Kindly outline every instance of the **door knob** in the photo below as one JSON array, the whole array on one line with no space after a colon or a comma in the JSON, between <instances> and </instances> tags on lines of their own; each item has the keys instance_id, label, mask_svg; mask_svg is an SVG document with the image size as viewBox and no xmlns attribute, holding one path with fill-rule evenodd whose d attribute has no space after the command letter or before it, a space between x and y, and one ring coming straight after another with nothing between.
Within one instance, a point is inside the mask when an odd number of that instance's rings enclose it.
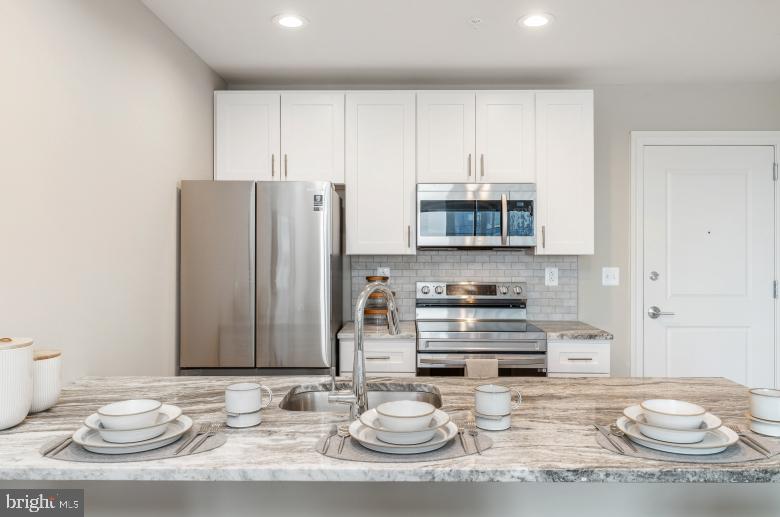
<instances>
[{"instance_id":1,"label":"door knob","mask_svg":"<svg viewBox=\"0 0 780 517\"><path fill-rule=\"evenodd\" d=\"M663 312L659 307L655 306L651 306L647 311L648 315L651 319L656 319L662 316L672 316L676 314L673 312Z\"/></svg>"}]
</instances>

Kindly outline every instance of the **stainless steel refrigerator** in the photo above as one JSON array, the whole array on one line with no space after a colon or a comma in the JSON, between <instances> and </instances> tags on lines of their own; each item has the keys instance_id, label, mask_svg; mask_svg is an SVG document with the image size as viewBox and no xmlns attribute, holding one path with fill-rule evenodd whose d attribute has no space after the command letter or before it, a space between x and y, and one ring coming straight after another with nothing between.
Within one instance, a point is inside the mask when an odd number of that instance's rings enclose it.
<instances>
[{"instance_id":1,"label":"stainless steel refrigerator","mask_svg":"<svg viewBox=\"0 0 780 517\"><path fill-rule=\"evenodd\" d=\"M182 181L180 206L179 365L182 374L199 373L215 368L244 370L249 369L313 370L326 369L335 364L336 334L341 324L342 292L341 199L330 182Z\"/></svg>"}]
</instances>

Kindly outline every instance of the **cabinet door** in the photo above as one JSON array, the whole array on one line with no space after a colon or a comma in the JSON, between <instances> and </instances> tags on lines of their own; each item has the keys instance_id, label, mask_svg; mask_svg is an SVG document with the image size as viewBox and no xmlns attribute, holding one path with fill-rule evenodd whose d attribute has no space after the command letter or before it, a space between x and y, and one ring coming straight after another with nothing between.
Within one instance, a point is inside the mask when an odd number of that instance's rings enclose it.
<instances>
[{"instance_id":1,"label":"cabinet door","mask_svg":"<svg viewBox=\"0 0 780 517\"><path fill-rule=\"evenodd\" d=\"M330 181L336 183L344 183L344 92L295 92L282 94L281 136L283 162L282 179L301 181Z\"/></svg>"},{"instance_id":2,"label":"cabinet door","mask_svg":"<svg viewBox=\"0 0 780 517\"><path fill-rule=\"evenodd\" d=\"M475 93L471 91L427 91L417 93L417 126L418 130L417 149L417 180L421 183L466 183L475 181L476 162L475 157Z\"/></svg>"},{"instance_id":3,"label":"cabinet door","mask_svg":"<svg viewBox=\"0 0 780 517\"><path fill-rule=\"evenodd\" d=\"M522 91L488 91L476 93L476 181L487 183L531 183L536 181L534 154L535 107L534 102L534 92Z\"/></svg>"},{"instance_id":4,"label":"cabinet door","mask_svg":"<svg viewBox=\"0 0 780 517\"><path fill-rule=\"evenodd\" d=\"M219 91L214 93L214 180L250 180L259 181L279 178L280 138L280 94L271 92L235 91Z\"/></svg>"},{"instance_id":5,"label":"cabinet door","mask_svg":"<svg viewBox=\"0 0 780 517\"><path fill-rule=\"evenodd\" d=\"M594 177L593 96L592 91L536 92L536 152L537 174L537 254L553 255L594 254Z\"/></svg>"},{"instance_id":6,"label":"cabinet door","mask_svg":"<svg viewBox=\"0 0 780 517\"><path fill-rule=\"evenodd\" d=\"M415 96L413 92L351 92L347 94L346 119L346 194L347 254L414 254L416 250L414 240L415 179L414 162L415 124Z\"/></svg>"}]
</instances>

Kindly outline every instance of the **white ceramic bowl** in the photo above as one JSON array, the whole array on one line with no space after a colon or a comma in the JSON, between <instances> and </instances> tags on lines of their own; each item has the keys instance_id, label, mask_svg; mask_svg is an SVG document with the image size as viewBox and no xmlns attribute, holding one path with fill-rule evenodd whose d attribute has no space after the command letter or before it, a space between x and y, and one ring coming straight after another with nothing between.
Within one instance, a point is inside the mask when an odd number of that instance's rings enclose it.
<instances>
[{"instance_id":1,"label":"white ceramic bowl","mask_svg":"<svg viewBox=\"0 0 780 517\"><path fill-rule=\"evenodd\" d=\"M695 404L679 400L665 399L653 399L644 401L640 404L645 416L647 424L668 429L697 429L702 425L706 411L703 407Z\"/></svg>"},{"instance_id":2,"label":"white ceramic bowl","mask_svg":"<svg viewBox=\"0 0 780 517\"><path fill-rule=\"evenodd\" d=\"M424 443L432 439L438 429L446 425L450 420L450 416L445 412L441 410L435 410L429 423L428 427L421 431L409 432L394 432L385 430L379 420L379 416L375 409L371 409L360 416L360 421L367 427L375 431L377 438L383 442L396 445L411 445Z\"/></svg>"},{"instance_id":3,"label":"white ceramic bowl","mask_svg":"<svg viewBox=\"0 0 780 517\"><path fill-rule=\"evenodd\" d=\"M46 351L34 350L33 375L34 381L33 396L30 412L35 413L49 409L55 405L61 393L61 363L62 359L60 351Z\"/></svg>"},{"instance_id":4,"label":"white ceramic bowl","mask_svg":"<svg viewBox=\"0 0 780 517\"><path fill-rule=\"evenodd\" d=\"M132 399L106 405L97 410L101 422L106 429L129 430L144 428L155 424L157 420L162 403L158 401L149 399Z\"/></svg>"},{"instance_id":5,"label":"white ceramic bowl","mask_svg":"<svg viewBox=\"0 0 780 517\"><path fill-rule=\"evenodd\" d=\"M722 424L721 420L716 416L706 412L703 418L703 424L698 429L669 429L648 424L645 413L639 405L633 405L624 409L623 413L626 418L637 424L641 434L650 438L671 443L688 444L701 442L705 437L707 432L720 428Z\"/></svg>"},{"instance_id":6,"label":"white ceramic bowl","mask_svg":"<svg viewBox=\"0 0 780 517\"><path fill-rule=\"evenodd\" d=\"M749 413L746 414L750 422L750 428L755 432L764 435L774 437L780 437L780 422L764 420L757 418Z\"/></svg>"},{"instance_id":7,"label":"white ceramic bowl","mask_svg":"<svg viewBox=\"0 0 780 517\"><path fill-rule=\"evenodd\" d=\"M427 428L430 424L436 408L432 405L426 402L406 400L401 400L382 403L376 409L380 424L384 430L392 432L410 432L421 431Z\"/></svg>"},{"instance_id":8,"label":"white ceramic bowl","mask_svg":"<svg viewBox=\"0 0 780 517\"><path fill-rule=\"evenodd\" d=\"M172 405L163 404L157 416L156 422L150 426L138 429L121 430L115 429L108 429L101 423L100 416L95 412L85 419L84 425L89 428L98 432L103 440L110 443L122 443L120 444L140 442L154 438L164 433L167 429L170 423L177 419L183 413L179 407Z\"/></svg>"},{"instance_id":9,"label":"white ceramic bowl","mask_svg":"<svg viewBox=\"0 0 780 517\"><path fill-rule=\"evenodd\" d=\"M758 419L774 421L780 421L780 390L765 388L750 389L750 414Z\"/></svg>"},{"instance_id":10,"label":"white ceramic bowl","mask_svg":"<svg viewBox=\"0 0 780 517\"><path fill-rule=\"evenodd\" d=\"M510 414L498 416L490 415L482 415L478 413L475 413L475 421L478 428L491 431L500 431L508 429L511 427L511 421L512 415Z\"/></svg>"},{"instance_id":11,"label":"white ceramic bowl","mask_svg":"<svg viewBox=\"0 0 780 517\"><path fill-rule=\"evenodd\" d=\"M258 410L257 412L238 414L227 413L227 425L232 428L243 428L252 427L258 425L262 422L262 411Z\"/></svg>"},{"instance_id":12,"label":"white ceramic bowl","mask_svg":"<svg viewBox=\"0 0 780 517\"><path fill-rule=\"evenodd\" d=\"M28 338L0 338L0 430L12 427L22 422L30 411L33 395L33 355L32 340Z\"/></svg>"}]
</instances>

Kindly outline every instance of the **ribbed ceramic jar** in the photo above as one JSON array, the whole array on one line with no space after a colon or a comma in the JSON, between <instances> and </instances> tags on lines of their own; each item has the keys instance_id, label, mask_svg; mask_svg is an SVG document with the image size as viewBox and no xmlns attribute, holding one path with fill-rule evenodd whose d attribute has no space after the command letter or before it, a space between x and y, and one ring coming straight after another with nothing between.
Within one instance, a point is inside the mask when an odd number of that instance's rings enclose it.
<instances>
[{"instance_id":1,"label":"ribbed ceramic jar","mask_svg":"<svg viewBox=\"0 0 780 517\"><path fill-rule=\"evenodd\" d=\"M35 413L48 409L55 405L61 393L61 352L52 350L43 351L41 350L35 350L33 360L33 397L30 412Z\"/></svg>"},{"instance_id":2,"label":"ribbed ceramic jar","mask_svg":"<svg viewBox=\"0 0 780 517\"><path fill-rule=\"evenodd\" d=\"M24 420L30 409L33 395L33 357L32 340L27 338L11 338L1 337L0 342L0 430L9 428L19 424Z\"/></svg>"}]
</instances>

